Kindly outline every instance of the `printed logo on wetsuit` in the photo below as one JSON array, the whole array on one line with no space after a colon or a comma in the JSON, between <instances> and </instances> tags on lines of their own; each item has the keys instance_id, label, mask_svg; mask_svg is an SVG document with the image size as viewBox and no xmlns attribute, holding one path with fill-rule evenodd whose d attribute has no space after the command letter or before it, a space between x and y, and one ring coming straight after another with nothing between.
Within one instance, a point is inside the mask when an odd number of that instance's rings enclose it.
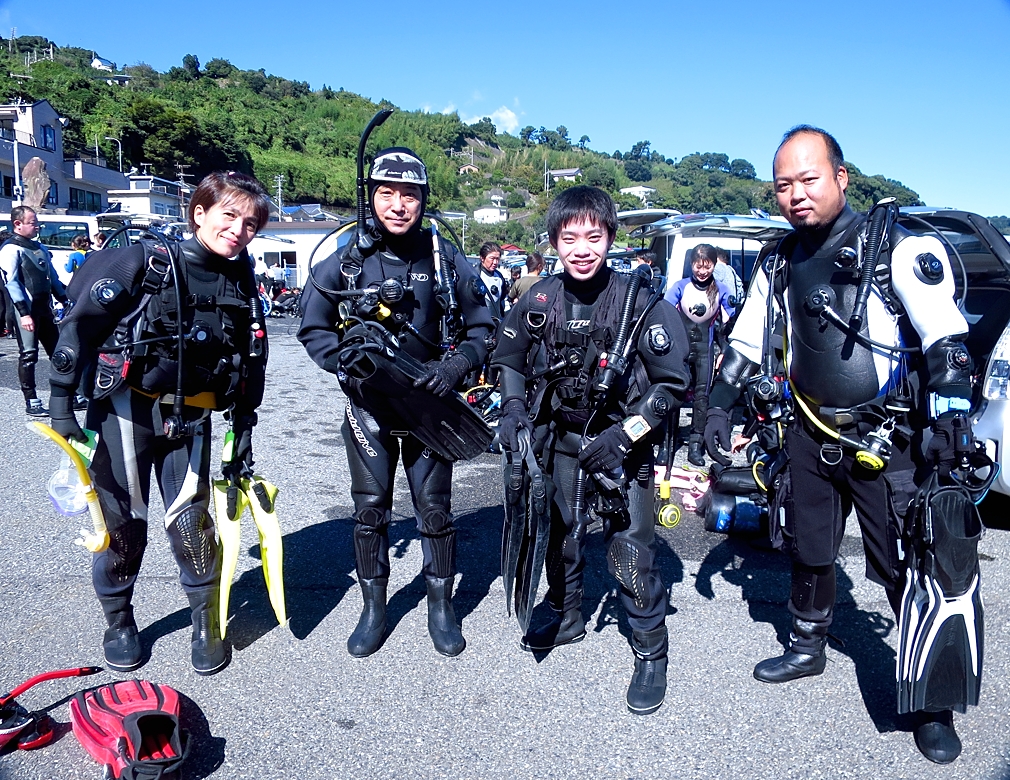
<instances>
[{"instance_id":1,"label":"printed logo on wetsuit","mask_svg":"<svg viewBox=\"0 0 1010 780\"><path fill-rule=\"evenodd\" d=\"M346 408L346 415L349 425L356 440L369 457L377 457L377 453L368 441L364 433L361 429L355 417L353 416L349 402Z\"/></svg>"},{"instance_id":2,"label":"printed logo on wetsuit","mask_svg":"<svg viewBox=\"0 0 1010 780\"><path fill-rule=\"evenodd\" d=\"M411 279L415 281L424 282L429 280L429 275L425 273L419 273L411 272L410 275Z\"/></svg>"},{"instance_id":3,"label":"printed logo on wetsuit","mask_svg":"<svg viewBox=\"0 0 1010 780\"><path fill-rule=\"evenodd\" d=\"M566 329L570 331L575 331L588 328L591 320L585 319L580 320L569 320L566 324Z\"/></svg>"},{"instance_id":4,"label":"printed logo on wetsuit","mask_svg":"<svg viewBox=\"0 0 1010 780\"><path fill-rule=\"evenodd\" d=\"M535 297L537 301L542 303L547 302L548 298L547 294L542 292L538 292Z\"/></svg>"},{"instance_id":5,"label":"printed logo on wetsuit","mask_svg":"<svg viewBox=\"0 0 1010 780\"><path fill-rule=\"evenodd\" d=\"M517 332L514 328L508 327L504 327L502 331L503 335L510 339L516 338Z\"/></svg>"}]
</instances>

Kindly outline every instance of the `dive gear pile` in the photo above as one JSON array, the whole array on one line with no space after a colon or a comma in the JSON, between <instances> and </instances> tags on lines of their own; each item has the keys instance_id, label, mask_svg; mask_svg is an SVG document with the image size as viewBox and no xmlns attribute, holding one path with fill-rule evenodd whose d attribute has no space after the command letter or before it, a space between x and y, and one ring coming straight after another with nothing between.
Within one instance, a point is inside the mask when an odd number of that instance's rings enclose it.
<instances>
[{"instance_id":1,"label":"dive gear pile","mask_svg":"<svg viewBox=\"0 0 1010 780\"><path fill-rule=\"evenodd\" d=\"M50 743L54 737L53 721L48 715L36 712L30 712L17 702L16 698L38 684L49 680L93 675L102 671L101 667L81 667L44 673L31 678L17 687L9 693L0 697L0 749L16 739L18 749L31 750L42 747Z\"/></svg>"}]
</instances>

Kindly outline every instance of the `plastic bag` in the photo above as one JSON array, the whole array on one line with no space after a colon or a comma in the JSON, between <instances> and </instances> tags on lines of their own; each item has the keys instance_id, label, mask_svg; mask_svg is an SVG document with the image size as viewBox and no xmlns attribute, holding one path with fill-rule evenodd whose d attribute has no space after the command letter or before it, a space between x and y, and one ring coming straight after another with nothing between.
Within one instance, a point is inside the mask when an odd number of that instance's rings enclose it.
<instances>
[{"instance_id":1,"label":"plastic bag","mask_svg":"<svg viewBox=\"0 0 1010 780\"><path fill-rule=\"evenodd\" d=\"M59 466L48 481L47 488L50 499L57 511L66 516L72 516L84 513L88 510L87 500L84 486L68 455L64 453L61 457Z\"/></svg>"}]
</instances>

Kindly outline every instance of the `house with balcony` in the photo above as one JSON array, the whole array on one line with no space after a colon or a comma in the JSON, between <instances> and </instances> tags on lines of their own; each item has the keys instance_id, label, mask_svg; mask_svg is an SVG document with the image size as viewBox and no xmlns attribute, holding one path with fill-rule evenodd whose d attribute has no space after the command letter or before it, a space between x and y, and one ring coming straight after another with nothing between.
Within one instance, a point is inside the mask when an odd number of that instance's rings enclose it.
<instances>
[{"instance_id":1,"label":"house with balcony","mask_svg":"<svg viewBox=\"0 0 1010 780\"><path fill-rule=\"evenodd\" d=\"M108 199L111 206L119 205L119 209L124 213L154 215L183 219L185 215L184 209L186 200L193 190L191 186L144 173L131 172L125 178L127 187L108 191Z\"/></svg>"},{"instance_id":2,"label":"house with balcony","mask_svg":"<svg viewBox=\"0 0 1010 780\"><path fill-rule=\"evenodd\" d=\"M0 176L2 180L0 191L0 211L9 212L13 204L15 185L21 182L20 172L32 158L37 157L45 162L50 181L49 196L42 208L60 213L93 214L107 210L109 205L109 190L126 187L127 178L120 172L109 168L104 157L98 157L65 149L63 141L63 127L66 122L47 100L42 100L31 104L18 102L0 106Z\"/></svg>"}]
</instances>

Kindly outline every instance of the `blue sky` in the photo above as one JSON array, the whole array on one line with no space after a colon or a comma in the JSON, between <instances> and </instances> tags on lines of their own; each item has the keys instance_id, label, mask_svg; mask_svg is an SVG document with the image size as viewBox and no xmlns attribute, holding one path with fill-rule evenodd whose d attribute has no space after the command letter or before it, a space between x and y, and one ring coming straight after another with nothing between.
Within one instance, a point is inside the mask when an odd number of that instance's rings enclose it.
<instances>
[{"instance_id":1,"label":"blue sky","mask_svg":"<svg viewBox=\"0 0 1010 780\"><path fill-rule=\"evenodd\" d=\"M221 56L242 69L264 68L268 73L357 92L375 100L384 98L405 109L456 110L465 121L491 115L500 129L565 125L574 139L588 134L591 148L612 152L644 139L669 158L710 151L750 160L764 180L771 177L771 156L783 132L795 123L815 123L836 135L848 159L867 174L884 174L914 188L929 205L959 207L989 216L1010 214L1010 161L1006 80L1010 67L1010 0L824 3L816 1L759 3L715 0L705 3L649 2L459 2L386 0L382 3L193 2L106 4L66 0L39 2L0 0L0 35L44 35L58 44L91 48L121 66L145 62L163 72L191 52L202 62Z\"/></svg>"}]
</instances>

